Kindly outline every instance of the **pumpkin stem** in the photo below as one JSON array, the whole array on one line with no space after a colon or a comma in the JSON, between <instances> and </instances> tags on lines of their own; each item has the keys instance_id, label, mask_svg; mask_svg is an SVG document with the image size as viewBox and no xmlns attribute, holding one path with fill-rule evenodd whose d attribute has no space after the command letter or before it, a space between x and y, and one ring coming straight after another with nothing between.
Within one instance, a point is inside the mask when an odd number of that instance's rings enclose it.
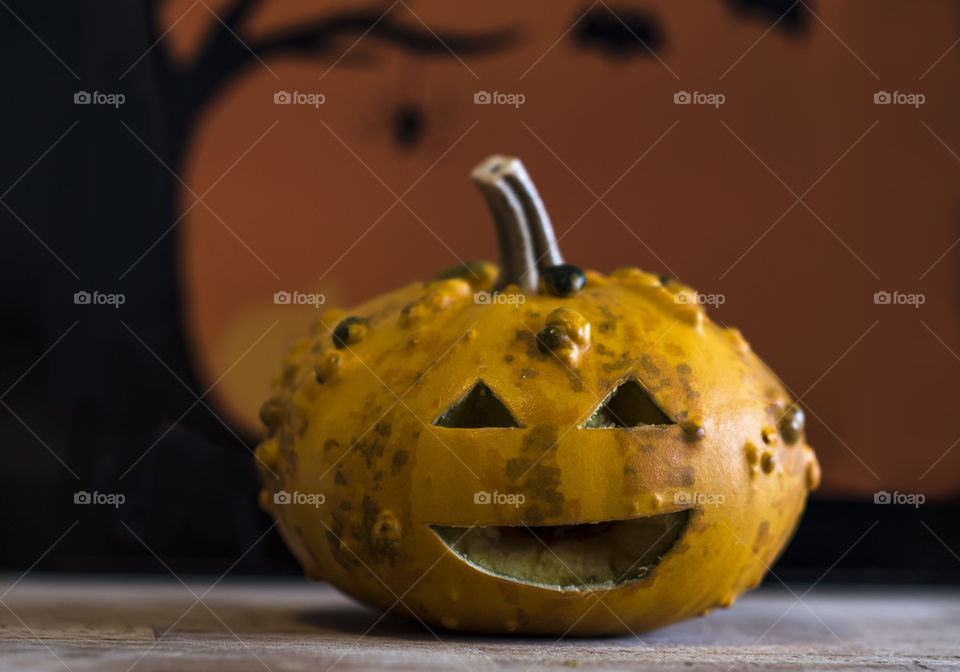
<instances>
[{"instance_id":1,"label":"pumpkin stem","mask_svg":"<svg viewBox=\"0 0 960 672\"><path fill-rule=\"evenodd\" d=\"M471 176L488 204L496 226L499 248L501 268L495 289L500 290L511 284L516 284L522 291L536 293L541 272L547 268L563 264L552 226L542 201L531 179L518 158L492 155L474 169Z\"/></svg>"}]
</instances>

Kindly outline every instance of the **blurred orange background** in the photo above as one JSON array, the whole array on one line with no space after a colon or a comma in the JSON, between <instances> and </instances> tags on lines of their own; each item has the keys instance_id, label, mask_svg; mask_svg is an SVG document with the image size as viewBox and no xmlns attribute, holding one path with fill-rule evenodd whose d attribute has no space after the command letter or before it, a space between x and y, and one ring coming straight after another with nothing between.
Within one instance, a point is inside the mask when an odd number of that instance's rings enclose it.
<instances>
[{"instance_id":1,"label":"blurred orange background","mask_svg":"<svg viewBox=\"0 0 960 672\"><path fill-rule=\"evenodd\" d=\"M843 496L895 489L938 497L960 492L956 379L960 372L958 311L960 139L960 50L955 47L960 7L944 0L912 2L849 0L801 5L802 30L736 10L736 2L700 1L681 3L651 1L611 4L619 16L641 17L658 32L652 51L622 52L580 39L585 23L610 14L604 2L402 2L373 5L388 24L427 34L479 35L510 29L513 39L487 54L415 54L378 34L345 33L311 57L272 56L235 78L199 121L189 145L181 192L183 285L195 358L208 385L220 411L249 434L260 432L256 412L284 350L317 314L313 308L273 304L276 291L323 292L329 306L351 304L466 260L496 257L493 226L467 172L492 152L520 156L540 189L569 262L602 271L630 265L677 278L725 302L709 311L714 320L737 327L807 409L809 435L823 466L825 493ZM245 45L369 3L280 0L263 4L237 35ZM178 0L162 5L169 44L184 68L195 58L215 17L202 3ZM324 94L320 106L273 104L277 91ZM678 91L724 94L721 106L674 104ZM874 104L878 91L924 94L921 106ZM520 106L473 104L478 91L523 94ZM878 291L923 294L922 306L875 304ZM240 357L261 337L255 356ZM214 12L229 3L210 1Z\"/></svg>"}]
</instances>

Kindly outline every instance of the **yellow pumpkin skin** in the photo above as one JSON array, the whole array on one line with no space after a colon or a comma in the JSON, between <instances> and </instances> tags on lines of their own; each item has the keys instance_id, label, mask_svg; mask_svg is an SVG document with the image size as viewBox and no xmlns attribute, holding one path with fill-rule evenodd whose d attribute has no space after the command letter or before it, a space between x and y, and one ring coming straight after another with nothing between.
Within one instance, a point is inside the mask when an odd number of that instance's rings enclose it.
<instances>
[{"instance_id":1,"label":"yellow pumpkin skin","mask_svg":"<svg viewBox=\"0 0 960 672\"><path fill-rule=\"evenodd\" d=\"M364 603L451 629L493 633L596 635L644 631L731 605L741 592L757 585L787 542L803 510L807 491L818 486L819 466L801 431L782 428L790 397L737 331L713 324L689 287L631 268L605 276L588 270L584 289L566 298L505 288L505 296L523 297L523 303L475 303L475 292L491 289L496 271L487 264L477 273L398 289L348 311L326 311L309 336L294 344L261 415L270 433L257 450L264 482L261 505L276 517L282 534L311 579L328 581ZM724 498L722 504L696 504L679 539L644 578L603 590L560 590L495 576L468 563L444 544L428 525L563 525L644 517L688 508L692 493ZM619 384L636 379L676 425L588 430L580 426ZM453 428L434 426L434 421L481 379L515 416L520 428ZM524 505L474 503L477 491L524 494ZM561 347L542 351L536 337L550 320L564 331ZM323 493L323 504L277 504L276 492ZM332 331L346 316L358 317L343 348L335 346Z\"/></svg>"}]
</instances>

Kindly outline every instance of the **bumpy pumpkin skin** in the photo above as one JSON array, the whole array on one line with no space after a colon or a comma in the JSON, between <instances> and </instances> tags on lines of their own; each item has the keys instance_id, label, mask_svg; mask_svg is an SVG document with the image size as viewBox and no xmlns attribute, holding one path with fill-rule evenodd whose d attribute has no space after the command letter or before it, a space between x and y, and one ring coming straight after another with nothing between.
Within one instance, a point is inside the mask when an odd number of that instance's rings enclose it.
<instances>
[{"instance_id":1,"label":"bumpy pumpkin skin","mask_svg":"<svg viewBox=\"0 0 960 672\"><path fill-rule=\"evenodd\" d=\"M570 298L528 293L522 305L474 302L474 292L489 288L495 271L487 265L480 281L472 276L411 285L350 310L325 312L310 336L295 343L262 414L270 435L257 449L265 485L261 500L311 579L328 581L361 601L452 629L497 633L596 635L644 631L734 604L735 596L757 584L788 541L804 507L806 493L819 483L819 464L804 438L777 429L791 399L735 329L724 329L709 320L690 288L631 268L604 276L588 270L584 289ZM472 566L447 547L428 525L561 525L649 516L686 508L675 495L694 492L725 497L724 504L696 506L680 539L645 578L605 590L561 591L497 577ZM580 427L608 394L629 377L639 382L676 425L592 430ZM481 379L515 416L522 428L459 429L433 426L434 420ZM565 350L542 352L535 336L558 307L574 310L589 323L588 339ZM476 491L524 493L523 506L474 503ZM324 493L323 505L274 504L274 492ZM348 315L361 318L345 348L336 348L331 330Z\"/></svg>"}]
</instances>

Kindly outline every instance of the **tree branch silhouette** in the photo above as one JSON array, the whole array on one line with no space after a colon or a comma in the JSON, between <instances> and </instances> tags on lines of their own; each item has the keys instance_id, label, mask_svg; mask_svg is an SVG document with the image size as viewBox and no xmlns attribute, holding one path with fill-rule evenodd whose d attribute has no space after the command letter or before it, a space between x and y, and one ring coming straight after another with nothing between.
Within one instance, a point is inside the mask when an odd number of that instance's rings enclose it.
<instances>
[{"instance_id":1,"label":"tree branch silhouette","mask_svg":"<svg viewBox=\"0 0 960 672\"><path fill-rule=\"evenodd\" d=\"M153 63L167 109L171 138L175 145L173 160L178 161L191 126L203 106L246 68L276 56L290 56L334 61L340 55L332 50L337 41L348 35L374 40L412 54L430 57L447 57L489 54L502 50L516 43L520 33L514 26L473 34L454 32L433 33L427 27L402 25L392 15L392 6L371 5L361 9L342 11L247 41L243 36L243 25L264 0L235 0L222 14L220 20L213 21L197 58L185 65L175 64L164 44L157 45L158 54ZM162 41L158 13L163 0L146 0L151 42Z\"/></svg>"}]
</instances>

